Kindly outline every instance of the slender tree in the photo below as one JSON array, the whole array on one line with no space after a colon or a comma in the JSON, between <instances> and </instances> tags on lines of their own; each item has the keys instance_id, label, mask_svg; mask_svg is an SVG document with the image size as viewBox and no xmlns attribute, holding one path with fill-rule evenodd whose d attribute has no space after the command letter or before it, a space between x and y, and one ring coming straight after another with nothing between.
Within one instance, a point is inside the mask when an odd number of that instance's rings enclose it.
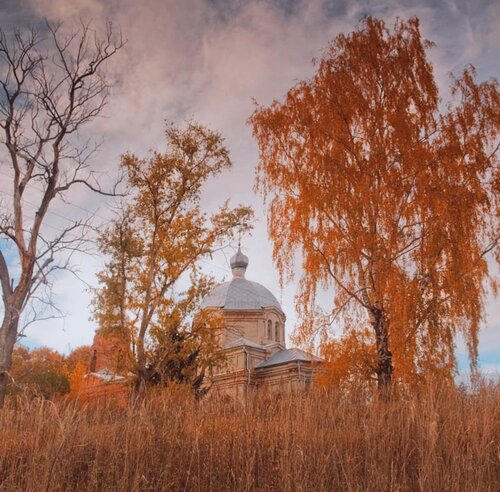
<instances>
[{"instance_id":1,"label":"slender tree","mask_svg":"<svg viewBox=\"0 0 500 492\"><path fill-rule=\"evenodd\" d=\"M442 110L433 71L425 51L433 45L421 37L418 18L397 22L391 30L381 20L366 18L357 30L348 35L338 34L316 64L316 75L290 89L282 101L275 101L268 107L258 107L250 119L260 152L257 187L270 201L268 220L269 233L274 243L274 258L284 280L292 274L294 253L302 252L302 272L298 305L303 320L298 336L309 340L322 329L324 347L328 344L330 328L342 320L345 331L371 329L376 356L371 371L380 388L388 388L394 376L411 383L430 373L450 377L455 367L454 349L456 332L461 332L466 338L473 369L477 360L478 331L483 310L485 281L488 277L487 253L496 250L498 260L499 174L497 157L500 101L497 80L476 83L474 67L468 66L460 77L452 79L452 101ZM335 288L333 304L320 323L314 317L317 293L320 286ZM348 336L349 344L358 337Z\"/></svg>"},{"instance_id":2,"label":"slender tree","mask_svg":"<svg viewBox=\"0 0 500 492\"><path fill-rule=\"evenodd\" d=\"M106 63L124 44L120 36L115 37L110 23L102 39L87 25L83 24L78 30L68 35L62 34L61 25L47 24L44 32L15 30L10 34L0 30L0 143L3 148L0 165L3 180L10 179L11 191L3 198L0 213L0 276L3 306L0 330L0 407L4 401L5 391L12 360L12 351L19 332L21 314L50 281L50 274L56 270L68 267L67 256L63 253L78 250L83 246L85 221L78 221L70 224L53 234L44 227L51 206L59 199L63 199L74 186L82 185L96 192L102 192L89 167L89 158L95 149L82 142L80 133L84 126L98 116L106 105L109 85L103 70ZM35 302L32 306L31 322L40 316ZM27 212L27 206L33 206L35 210L32 218Z\"/></svg>"},{"instance_id":3,"label":"slender tree","mask_svg":"<svg viewBox=\"0 0 500 492\"><path fill-rule=\"evenodd\" d=\"M94 316L102 332L122 336L130 346L131 366L137 376L137 389L142 390L145 384L163 379L188 380L199 389L200 376L217 357L217 338L212 321L207 319L192 322L200 302L212 286L211 280L201 273L198 261L209 256L237 234L249 229L252 211L247 207L230 208L226 201L215 214L208 215L201 210L200 197L207 180L218 175L231 165L229 154L220 135L196 123L189 123L185 129L169 126L166 131L167 149L164 153L154 152L144 160L128 153L122 157L121 164L127 178L130 192L128 199L109 228L103 232L100 243L102 251L110 257L106 267L99 275L101 286L96 292Z\"/></svg>"}]
</instances>

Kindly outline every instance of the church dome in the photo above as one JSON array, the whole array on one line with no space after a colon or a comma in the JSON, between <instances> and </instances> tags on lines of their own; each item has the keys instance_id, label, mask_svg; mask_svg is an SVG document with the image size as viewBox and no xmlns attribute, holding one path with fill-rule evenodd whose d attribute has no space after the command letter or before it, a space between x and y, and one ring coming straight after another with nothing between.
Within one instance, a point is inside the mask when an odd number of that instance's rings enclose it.
<instances>
[{"instance_id":1,"label":"church dome","mask_svg":"<svg viewBox=\"0 0 500 492\"><path fill-rule=\"evenodd\" d=\"M231 257L230 261L230 265L233 270L236 268L242 268L246 270L247 266L248 266L249 260L247 256L242 253L240 248L239 246L237 253Z\"/></svg>"},{"instance_id":2,"label":"church dome","mask_svg":"<svg viewBox=\"0 0 500 492\"><path fill-rule=\"evenodd\" d=\"M274 307L282 312L280 304L274 295L265 287L259 283L250 281L244 278L233 278L231 281L223 283L213 289L205 298L202 303L202 308L216 307L231 310L250 310Z\"/></svg>"},{"instance_id":3,"label":"church dome","mask_svg":"<svg viewBox=\"0 0 500 492\"><path fill-rule=\"evenodd\" d=\"M202 308L221 308L229 310L253 310L274 307L282 312L281 305L273 294L265 287L259 283L247 280L245 277L245 272L249 262L248 257L242 253L239 246L238 251L230 260L233 276L232 280L221 284L213 289L205 298L202 303Z\"/></svg>"}]
</instances>

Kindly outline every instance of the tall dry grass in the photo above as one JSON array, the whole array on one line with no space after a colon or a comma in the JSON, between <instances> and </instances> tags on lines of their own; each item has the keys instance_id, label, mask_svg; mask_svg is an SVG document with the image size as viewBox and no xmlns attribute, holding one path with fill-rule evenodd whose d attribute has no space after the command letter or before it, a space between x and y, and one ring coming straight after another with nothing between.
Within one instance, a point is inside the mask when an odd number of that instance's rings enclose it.
<instances>
[{"instance_id":1,"label":"tall dry grass","mask_svg":"<svg viewBox=\"0 0 500 492\"><path fill-rule=\"evenodd\" d=\"M414 491L498 491L500 482L499 449L500 427L500 385L489 385L469 394L449 388L431 389L415 397L395 402L369 402L355 397L317 392L277 399L258 396L245 408L208 400L198 405L182 389L150 396L146 401L122 409L102 406L80 408L73 404L55 404L48 402L17 402L0 411L0 490L15 491L71 490L122 491L200 490L204 491L243 490Z\"/></svg>"}]
</instances>

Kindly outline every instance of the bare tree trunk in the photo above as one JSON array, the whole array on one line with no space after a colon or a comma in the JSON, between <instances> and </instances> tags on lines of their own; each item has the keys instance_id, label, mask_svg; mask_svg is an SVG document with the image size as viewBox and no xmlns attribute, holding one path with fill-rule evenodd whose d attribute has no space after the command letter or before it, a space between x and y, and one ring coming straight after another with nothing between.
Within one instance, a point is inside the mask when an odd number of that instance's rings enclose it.
<instances>
[{"instance_id":1,"label":"bare tree trunk","mask_svg":"<svg viewBox=\"0 0 500 492\"><path fill-rule=\"evenodd\" d=\"M371 313L371 322L375 332L377 352L377 365L376 370L377 378L377 382L379 390L385 393L391 388L392 382L393 365L392 360L392 354L389 349L388 338L388 325L383 313L379 308L372 308Z\"/></svg>"},{"instance_id":2,"label":"bare tree trunk","mask_svg":"<svg viewBox=\"0 0 500 492\"><path fill-rule=\"evenodd\" d=\"M12 356L14 345L16 341L19 321L19 316L14 315L11 310L7 310L5 313L0 330L0 408L2 408L4 404L9 380L12 363Z\"/></svg>"},{"instance_id":3,"label":"bare tree trunk","mask_svg":"<svg viewBox=\"0 0 500 492\"><path fill-rule=\"evenodd\" d=\"M63 250L71 254L84 246L86 221L77 220L51 235L43 229L52 201L67 194L71 188L82 185L95 192L111 195L102 191L94 174L88 167L88 161L95 150L85 143L79 146L71 142L71 136L77 134L82 126L100 115L106 104L110 85L103 72L105 62L125 44L121 36L113 35L111 23L107 23L105 35L100 40L88 24L83 24L72 34L64 35L59 24L46 23L47 33L46 45L37 30L15 29L9 36L0 29L0 62L2 66L0 77L0 140L6 156L0 164L11 171L12 207L0 207L0 239L6 242L6 250L11 249L18 254L20 271L18 286L13 288L13 270L17 267L7 260L0 249L0 280L4 316L0 330L0 408L4 401L12 360L12 351L18 335L20 315L32 299L36 305L34 293L43 285L49 285L51 273L69 268L69 259L63 259ZM26 199L37 189L34 218L30 219L25 210ZM35 309L30 322L40 319ZM54 263L58 256L63 260L59 264ZM41 301L46 305L47 297Z\"/></svg>"},{"instance_id":4,"label":"bare tree trunk","mask_svg":"<svg viewBox=\"0 0 500 492\"><path fill-rule=\"evenodd\" d=\"M134 386L135 393L138 395L142 395L144 392L147 380L147 376L145 363L144 342L143 338L138 338L136 345L136 378Z\"/></svg>"}]
</instances>

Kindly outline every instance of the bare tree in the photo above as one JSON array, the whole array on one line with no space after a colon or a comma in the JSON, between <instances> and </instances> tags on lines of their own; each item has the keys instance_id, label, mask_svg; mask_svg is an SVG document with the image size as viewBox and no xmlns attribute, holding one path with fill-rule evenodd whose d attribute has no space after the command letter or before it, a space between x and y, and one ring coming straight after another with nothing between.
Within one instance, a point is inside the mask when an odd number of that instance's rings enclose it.
<instances>
[{"instance_id":1,"label":"bare tree","mask_svg":"<svg viewBox=\"0 0 500 492\"><path fill-rule=\"evenodd\" d=\"M61 25L46 23L45 29L16 30L8 34L0 28L0 170L3 181L8 176L12 191L5 194L0 211L0 279L3 297L3 316L0 332L0 408L4 402L14 344L19 334L21 314L43 289L50 274L59 269L68 267L68 257L85 243L86 221L73 221L47 234L47 215L51 207L58 199L67 200L69 190L76 185L82 185L97 193L106 194L99 185L94 171L90 168L89 159L97 148L82 140L80 132L82 127L101 114L107 102L110 83L104 71L105 63L125 44L121 34L114 33L111 23L107 23L105 34L101 37L84 22L71 34L64 34ZM28 204L36 210L31 217L26 210ZM8 253L19 260L8 259Z\"/></svg>"}]
</instances>

